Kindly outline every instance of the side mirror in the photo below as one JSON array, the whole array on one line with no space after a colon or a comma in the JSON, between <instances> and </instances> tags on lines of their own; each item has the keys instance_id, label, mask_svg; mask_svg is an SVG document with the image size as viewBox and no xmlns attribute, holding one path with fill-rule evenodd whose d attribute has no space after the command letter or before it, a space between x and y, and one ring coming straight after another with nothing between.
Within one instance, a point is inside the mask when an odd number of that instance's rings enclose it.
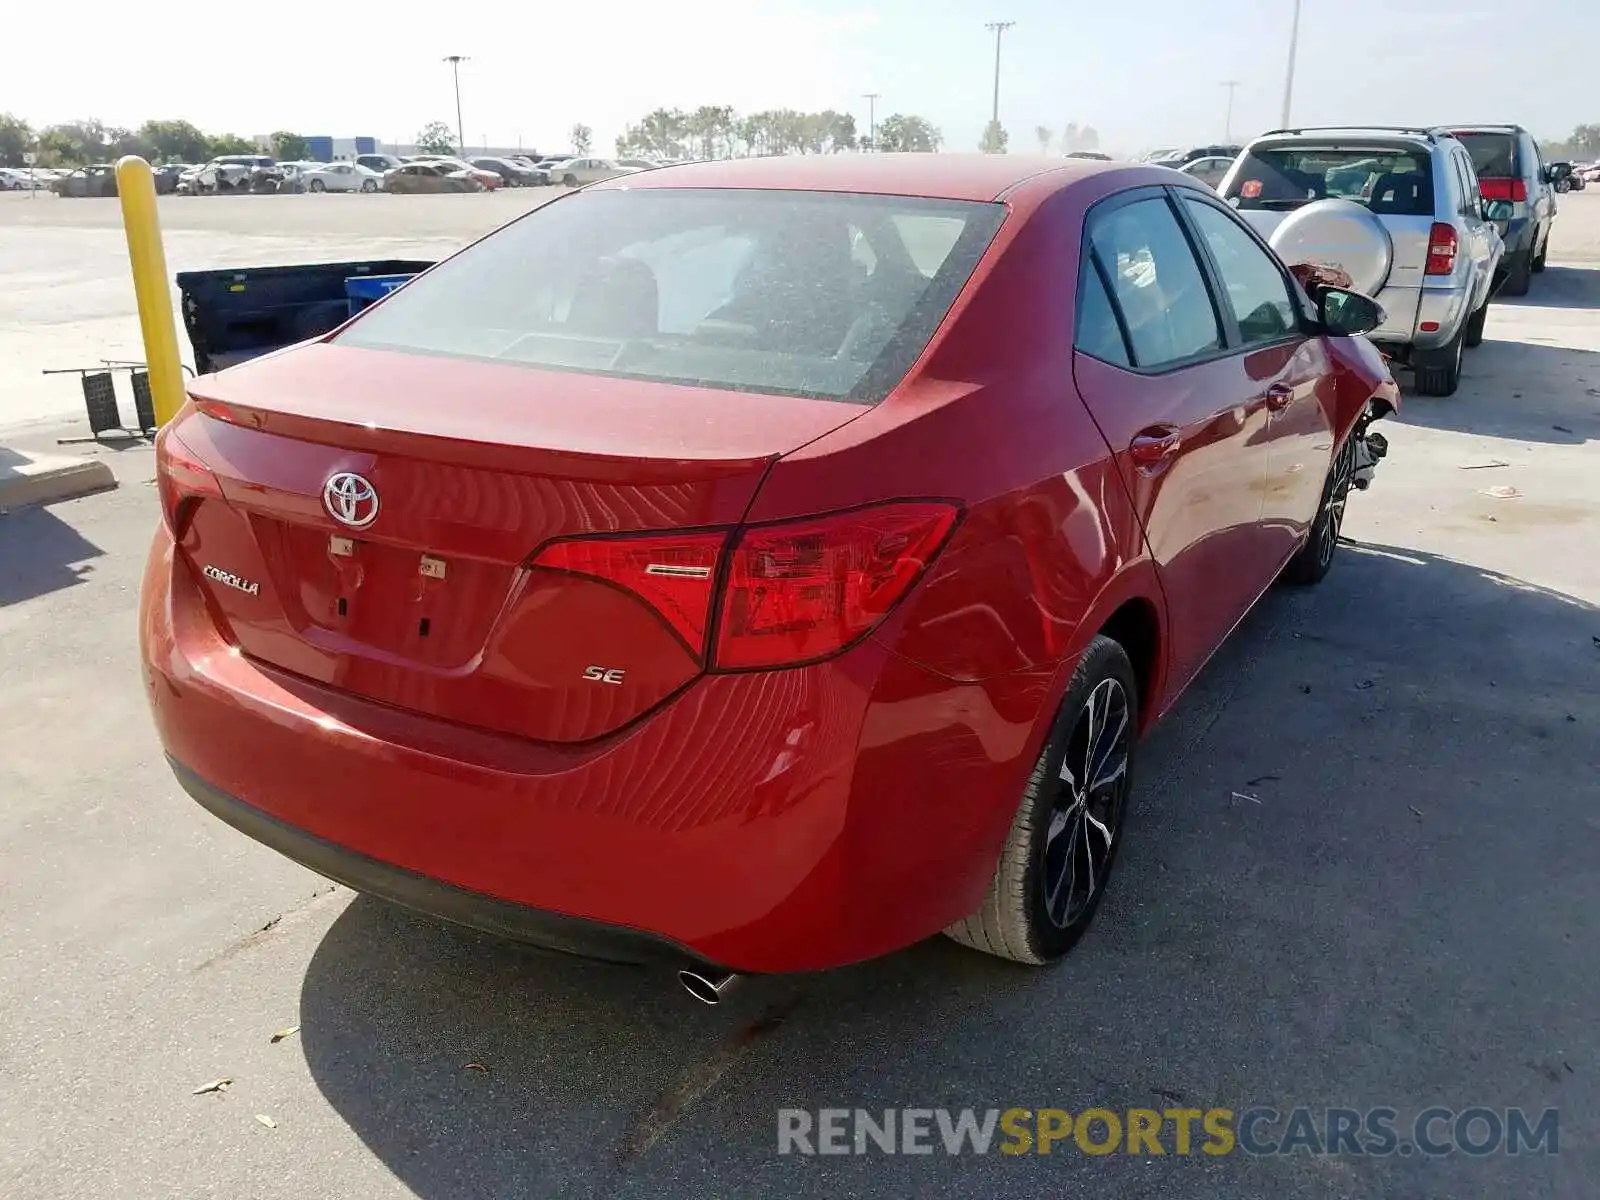
<instances>
[{"instance_id":1,"label":"side mirror","mask_svg":"<svg viewBox=\"0 0 1600 1200\"><path fill-rule=\"evenodd\" d=\"M1348 336L1368 333L1380 327L1386 319L1386 313L1374 299L1361 293L1341 288L1326 288L1319 294L1318 305L1320 322L1327 333L1336 336Z\"/></svg>"},{"instance_id":2,"label":"side mirror","mask_svg":"<svg viewBox=\"0 0 1600 1200\"><path fill-rule=\"evenodd\" d=\"M1509 221L1513 214L1513 203L1505 200L1485 200L1483 204L1483 216L1485 220L1497 223Z\"/></svg>"}]
</instances>

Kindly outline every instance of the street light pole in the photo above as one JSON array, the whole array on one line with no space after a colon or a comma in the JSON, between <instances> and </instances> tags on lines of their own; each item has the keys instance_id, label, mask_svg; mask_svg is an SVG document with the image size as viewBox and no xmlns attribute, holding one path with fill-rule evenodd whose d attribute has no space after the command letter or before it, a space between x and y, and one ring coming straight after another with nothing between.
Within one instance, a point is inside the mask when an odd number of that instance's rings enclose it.
<instances>
[{"instance_id":1,"label":"street light pole","mask_svg":"<svg viewBox=\"0 0 1600 1200\"><path fill-rule=\"evenodd\" d=\"M459 81L459 66L461 62L468 61L467 56L453 55L446 57L442 60L451 64L453 73L457 120L458 146L460 152L465 154L465 149Z\"/></svg>"},{"instance_id":2,"label":"street light pole","mask_svg":"<svg viewBox=\"0 0 1600 1200\"><path fill-rule=\"evenodd\" d=\"M868 144L873 152L877 152L875 113L875 101L882 95L876 92L863 94L863 98L869 99L869 135Z\"/></svg>"},{"instance_id":3,"label":"street light pole","mask_svg":"<svg viewBox=\"0 0 1600 1200\"><path fill-rule=\"evenodd\" d=\"M1222 81L1221 86L1228 90L1228 96L1225 121L1225 128L1224 143L1231 143L1231 123L1236 89L1240 85L1239 81L1234 80Z\"/></svg>"},{"instance_id":4,"label":"street light pole","mask_svg":"<svg viewBox=\"0 0 1600 1200\"><path fill-rule=\"evenodd\" d=\"M1293 16L1291 28L1282 112L1280 126L1286 129L1289 125L1291 118L1291 108L1296 60L1298 33L1300 22L1302 0L1293 0Z\"/></svg>"},{"instance_id":5,"label":"street light pole","mask_svg":"<svg viewBox=\"0 0 1600 1200\"><path fill-rule=\"evenodd\" d=\"M1000 73L1001 40L1004 32L1015 25L1015 21L996 21L985 24L985 28L993 31L995 38L995 56L993 89L992 124L998 124Z\"/></svg>"}]
</instances>

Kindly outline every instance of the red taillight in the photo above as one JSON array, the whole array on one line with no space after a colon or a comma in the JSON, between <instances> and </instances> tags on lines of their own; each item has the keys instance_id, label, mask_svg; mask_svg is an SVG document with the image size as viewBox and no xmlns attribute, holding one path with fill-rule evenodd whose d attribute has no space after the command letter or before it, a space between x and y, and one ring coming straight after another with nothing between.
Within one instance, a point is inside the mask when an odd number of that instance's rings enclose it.
<instances>
[{"instance_id":1,"label":"red taillight","mask_svg":"<svg viewBox=\"0 0 1600 1200\"><path fill-rule=\"evenodd\" d=\"M649 604L711 670L735 670L784 667L818 660L843 650L871 630L911 588L945 540L959 515L956 506L933 502L896 502L807 520L754 526L740 530L584 538L553 543L538 553L530 566L588 576L622 588ZM707 655L707 636L714 607L717 614L714 654Z\"/></svg>"},{"instance_id":2,"label":"red taillight","mask_svg":"<svg viewBox=\"0 0 1600 1200\"><path fill-rule=\"evenodd\" d=\"M1425 272L1429 276L1448 276L1454 273L1458 245L1457 235L1453 226L1443 223L1434 223L1431 227Z\"/></svg>"},{"instance_id":3,"label":"red taillight","mask_svg":"<svg viewBox=\"0 0 1600 1200\"><path fill-rule=\"evenodd\" d=\"M727 532L693 533L604 538L558 542L544 548L531 565L583 575L610 582L636 595L650 604L698 657L702 656L720 554L727 540Z\"/></svg>"},{"instance_id":4,"label":"red taillight","mask_svg":"<svg viewBox=\"0 0 1600 1200\"><path fill-rule=\"evenodd\" d=\"M840 651L870 631L911 588L943 543L959 515L955 506L938 503L894 503L810 520L749 528L741 532L733 549L726 580L714 659L716 668L732 670L783 666L819 659Z\"/></svg>"},{"instance_id":5,"label":"red taillight","mask_svg":"<svg viewBox=\"0 0 1600 1200\"><path fill-rule=\"evenodd\" d=\"M165 521L174 538L181 539L195 504L202 499L222 499L221 488L214 474L177 435L170 424L160 431L155 441L157 480Z\"/></svg>"},{"instance_id":6,"label":"red taillight","mask_svg":"<svg viewBox=\"0 0 1600 1200\"><path fill-rule=\"evenodd\" d=\"M1525 181L1520 178L1479 178L1480 192L1484 199L1524 203L1527 199L1527 189Z\"/></svg>"}]
</instances>

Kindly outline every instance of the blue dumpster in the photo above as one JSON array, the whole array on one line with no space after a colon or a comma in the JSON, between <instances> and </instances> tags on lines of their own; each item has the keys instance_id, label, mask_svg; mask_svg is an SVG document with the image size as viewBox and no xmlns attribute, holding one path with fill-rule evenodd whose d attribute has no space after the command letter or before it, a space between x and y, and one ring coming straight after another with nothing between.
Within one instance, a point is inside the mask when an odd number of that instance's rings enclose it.
<instances>
[{"instance_id":1,"label":"blue dumpster","mask_svg":"<svg viewBox=\"0 0 1600 1200\"><path fill-rule=\"evenodd\" d=\"M382 298L412 278L413 273L352 277L345 280L345 290L349 303L349 311L352 316L377 300Z\"/></svg>"},{"instance_id":2,"label":"blue dumpster","mask_svg":"<svg viewBox=\"0 0 1600 1200\"><path fill-rule=\"evenodd\" d=\"M175 277L182 298L181 312L194 351L196 372L205 374L294 343L326 334L347 320L352 313L433 264L411 260L380 260L367 262L327 263L185 272ZM353 290L372 285L372 292Z\"/></svg>"}]
</instances>

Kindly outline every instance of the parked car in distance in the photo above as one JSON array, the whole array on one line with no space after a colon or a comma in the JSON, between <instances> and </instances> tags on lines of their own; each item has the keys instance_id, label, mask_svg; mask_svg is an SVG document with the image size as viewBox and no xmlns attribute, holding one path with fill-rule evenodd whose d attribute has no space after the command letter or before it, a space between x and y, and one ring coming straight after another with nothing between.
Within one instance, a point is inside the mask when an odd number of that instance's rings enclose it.
<instances>
[{"instance_id":1,"label":"parked car in distance","mask_svg":"<svg viewBox=\"0 0 1600 1200\"><path fill-rule=\"evenodd\" d=\"M1413 369L1418 392L1443 396L1453 394L1459 383L1464 349L1481 343L1495 274L1505 250L1492 212L1480 196L1468 151L1449 131L1399 128L1307 128L1269 132L1251 142L1237 158L1219 192L1288 261L1333 265L1350 274L1356 290L1375 296L1387 317L1371 337L1384 351Z\"/></svg>"},{"instance_id":2,"label":"parked car in distance","mask_svg":"<svg viewBox=\"0 0 1600 1200\"><path fill-rule=\"evenodd\" d=\"M363 192L372 193L380 190L382 183L382 175L358 163L352 162L335 162L319 164L302 164L299 170L299 177L307 191L316 193L327 192Z\"/></svg>"},{"instance_id":3,"label":"parked car in distance","mask_svg":"<svg viewBox=\"0 0 1600 1200\"><path fill-rule=\"evenodd\" d=\"M1191 160L1175 168L1197 179L1214 189L1219 187L1233 164L1234 158L1230 156L1209 156Z\"/></svg>"},{"instance_id":4,"label":"parked car in distance","mask_svg":"<svg viewBox=\"0 0 1600 1200\"><path fill-rule=\"evenodd\" d=\"M356 155L352 161L357 165L367 168L381 177L384 173L404 164L402 159L397 156L390 154L373 153Z\"/></svg>"},{"instance_id":5,"label":"parked car in distance","mask_svg":"<svg viewBox=\"0 0 1600 1200\"><path fill-rule=\"evenodd\" d=\"M1476 170L1483 199L1510 203L1510 216L1502 233L1506 246L1502 292L1509 297L1527 295L1533 274L1544 270L1549 241L1558 210L1550 173L1543 162L1535 138L1519 125L1454 126L1451 130L1467 149Z\"/></svg>"},{"instance_id":6,"label":"parked car in distance","mask_svg":"<svg viewBox=\"0 0 1600 1200\"><path fill-rule=\"evenodd\" d=\"M56 175L37 168L19 167L0 167L0 190L26 191L31 190L48 190Z\"/></svg>"},{"instance_id":7,"label":"parked car in distance","mask_svg":"<svg viewBox=\"0 0 1600 1200\"><path fill-rule=\"evenodd\" d=\"M416 162L404 164L387 172L383 177L382 190L392 193L405 194L463 192L476 192L488 190L477 174L456 169L445 163Z\"/></svg>"},{"instance_id":8,"label":"parked car in distance","mask_svg":"<svg viewBox=\"0 0 1600 1200\"><path fill-rule=\"evenodd\" d=\"M659 161L637 158L619 158L614 160L616 165L636 170L652 170L668 164Z\"/></svg>"},{"instance_id":9,"label":"parked car in distance","mask_svg":"<svg viewBox=\"0 0 1600 1200\"><path fill-rule=\"evenodd\" d=\"M1097 151L1085 150L1068 151L1063 157L1078 159L1098 161L1112 161L1111 155Z\"/></svg>"},{"instance_id":10,"label":"parked car in distance","mask_svg":"<svg viewBox=\"0 0 1600 1200\"><path fill-rule=\"evenodd\" d=\"M487 190L495 190L503 185L503 179L499 173L477 167L462 159L445 156L434 156L421 161L437 166L446 168L451 171L463 173L476 180Z\"/></svg>"},{"instance_id":11,"label":"parked car in distance","mask_svg":"<svg viewBox=\"0 0 1600 1200\"><path fill-rule=\"evenodd\" d=\"M634 172L635 168L622 166L612 160L590 157L578 157L552 164L547 167L551 181L570 187L582 186Z\"/></svg>"},{"instance_id":12,"label":"parked car in distance","mask_svg":"<svg viewBox=\"0 0 1600 1200\"><path fill-rule=\"evenodd\" d=\"M1201 158L1218 157L1235 158L1243 150L1241 146L1225 144L1213 144L1172 151L1154 161L1158 164L1174 168L1180 168L1187 163Z\"/></svg>"},{"instance_id":13,"label":"parked car in distance","mask_svg":"<svg viewBox=\"0 0 1600 1200\"><path fill-rule=\"evenodd\" d=\"M56 196L77 198L94 197L114 197L119 194L114 164L96 164L77 169L50 182L50 189Z\"/></svg>"},{"instance_id":14,"label":"parked car in distance","mask_svg":"<svg viewBox=\"0 0 1600 1200\"><path fill-rule=\"evenodd\" d=\"M548 174L530 165L509 159L490 156L474 158L468 161L472 167L496 175L503 185L509 187L541 186L549 182Z\"/></svg>"},{"instance_id":15,"label":"parked car in distance","mask_svg":"<svg viewBox=\"0 0 1600 1200\"><path fill-rule=\"evenodd\" d=\"M1336 561L1347 494L1373 466L1367 423L1396 400L1384 360L1360 334L1380 319L1372 300L1334 287L1307 291L1215 193L1166 169L1002 156L863 155L738 160L628 176L536 209L420 275L330 334L189 382L190 400L156 440L161 521L144 574L139 627L146 693L176 778L197 802L250 836L348 886L495 933L624 961L666 960L694 973L808 971L879 956L942 931L979 950L1039 965L1062 957L1090 923L1113 867L1135 778L1135 748L1275 579L1316 584Z\"/></svg>"}]
</instances>

